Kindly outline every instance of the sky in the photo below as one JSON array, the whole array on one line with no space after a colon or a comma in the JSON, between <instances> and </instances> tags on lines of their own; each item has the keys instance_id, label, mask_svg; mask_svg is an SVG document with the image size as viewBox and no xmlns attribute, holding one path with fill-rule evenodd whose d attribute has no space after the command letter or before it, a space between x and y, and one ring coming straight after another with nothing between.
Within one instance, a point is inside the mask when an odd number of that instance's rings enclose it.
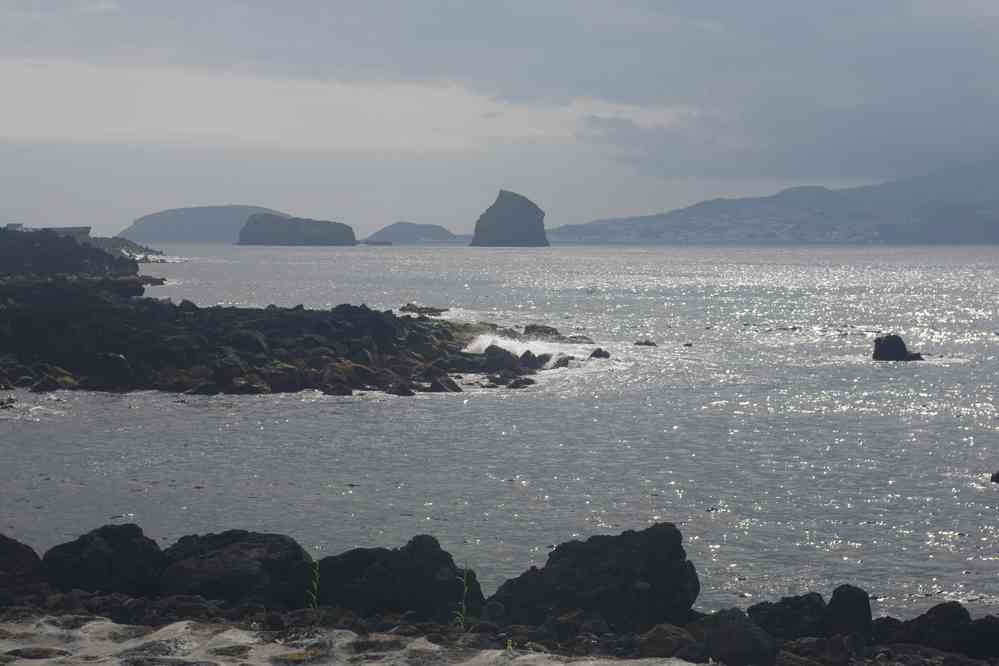
<instances>
[{"instance_id":1,"label":"sky","mask_svg":"<svg viewBox=\"0 0 999 666\"><path fill-rule=\"evenodd\" d=\"M660 212L717 196L763 195L803 183L836 187L894 179L999 156L999 3L994 0L690 0L418 0L252 0L248 1L0 0L0 221L55 226L89 224L100 234L115 234L141 215L172 207L233 203L262 205L300 216L346 222L362 237L395 220L440 224L466 233L502 187L527 195L546 211L546 226Z\"/></svg>"}]
</instances>

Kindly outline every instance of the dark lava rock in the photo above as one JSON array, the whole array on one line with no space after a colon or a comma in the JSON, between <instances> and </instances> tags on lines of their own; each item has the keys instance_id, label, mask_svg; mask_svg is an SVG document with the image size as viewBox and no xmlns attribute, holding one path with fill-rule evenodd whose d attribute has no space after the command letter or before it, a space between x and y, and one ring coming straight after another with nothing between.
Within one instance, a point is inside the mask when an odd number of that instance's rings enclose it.
<instances>
[{"instance_id":1,"label":"dark lava rock","mask_svg":"<svg viewBox=\"0 0 999 666\"><path fill-rule=\"evenodd\" d=\"M107 525L90 532L71 542L55 546L44 554L42 561L46 580L58 589L69 590L77 589L95 592L118 592L135 596L154 595L157 591L157 579L162 566L163 554L155 541L146 537L139 526L132 524Z\"/></svg>"},{"instance_id":2,"label":"dark lava rock","mask_svg":"<svg viewBox=\"0 0 999 666\"><path fill-rule=\"evenodd\" d=\"M484 354L485 361L484 366L484 371L490 373L500 372L505 370L515 372L520 369L520 362L518 357L510 351L496 345L490 345L485 349Z\"/></svg>"},{"instance_id":3,"label":"dark lava rock","mask_svg":"<svg viewBox=\"0 0 999 666\"><path fill-rule=\"evenodd\" d=\"M559 355L554 361L551 366L552 369L563 368L568 368L570 364L570 361L574 360L574 356L564 355Z\"/></svg>"},{"instance_id":4,"label":"dark lava rock","mask_svg":"<svg viewBox=\"0 0 999 666\"><path fill-rule=\"evenodd\" d=\"M589 358L594 359L603 359L610 358L610 353L605 350L601 348L597 348L591 352Z\"/></svg>"},{"instance_id":5,"label":"dark lava rock","mask_svg":"<svg viewBox=\"0 0 999 666\"><path fill-rule=\"evenodd\" d=\"M5 588L9 585L29 582L37 578L41 569L41 560L32 548L0 533L0 589Z\"/></svg>"},{"instance_id":6,"label":"dark lava rock","mask_svg":"<svg viewBox=\"0 0 999 666\"><path fill-rule=\"evenodd\" d=\"M320 562L320 604L351 610L363 617L411 612L414 619L450 623L464 598L467 617L478 617L485 602L474 571L457 567L451 557L432 536L422 535L414 538L400 549L372 548L355 549L339 555L323 558Z\"/></svg>"},{"instance_id":7,"label":"dark lava rock","mask_svg":"<svg viewBox=\"0 0 999 666\"><path fill-rule=\"evenodd\" d=\"M391 385L386 392L392 395L394 395L406 397L415 395L415 393L409 385L403 382L399 382Z\"/></svg>"},{"instance_id":8,"label":"dark lava rock","mask_svg":"<svg viewBox=\"0 0 999 666\"><path fill-rule=\"evenodd\" d=\"M18 659L27 660L43 660L54 659L72 655L68 651L56 648L32 646L34 647L27 647L14 649L6 652L4 654Z\"/></svg>"},{"instance_id":9,"label":"dark lava rock","mask_svg":"<svg viewBox=\"0 0 999 666\"><path fill-rule=\"evenodd\" d=\"M683 649L693 645L696 641L689 631L683 628L668 624L660 624L650 629L639 637L639 656L645 658L651 658L655 657L666 658L672 657Z\"/></svg>"},{"instance_id":10,"label":"dark lava rock","mask_svg":"<svg viewBox=\"0 0 999 666\"><path fill-rule=\"evenodd\" d=\"M446 392L462 392L462 390L458 384L450 377L446 375L442 375L433 379L430 384L429 391L437 393Z\"/></svg>"},{"instance_id":11,"label":"dark lava rock","mask_svg":"<svg viewBox=\"0 0 999 666\"><path fill-rule=\"evenodd\" d=\"M541 569L533 567L519 577L505 582L489 601L504 609L503 618L490 618L506 625L517 624L537 626L571 611L580 610L600 614L614 632L640 632L662 623L682 625L689 620L691 607L699 592L700 586L693 564L687 560L679 530L671 523L661 523L638 532L628 531L616 536L596 536L584 541L572 541L561 544L549 555L546 565Z\"/></svg>"},{"instance_id":12,"label":"dark lava rock","mask_svg":"<svg viewBox=\"0 0 999 666\"><path fill-rule=\"evenodd\" d=\"M527 350L519 357L519 363L522 368L530 370L539 370L543 367L545 362L539 357L529 350Z\"/></svg>"},{"instance_id":13,"label":"dark lava rock","mask_svg":"<svg viewBox=\"0 0 999 666\"><path fill-rule=\"evenodd\" d=\"M471 246L549 246L543 223L545 213L538 206L522 195L501 189L497 199L480 217L476 223Z\"/></svg>"},{"instance_id":14,"label":"dark lava rock","mask_svg":"<svg viewBox=\"0 0 999 666\"><path fill-rule=\"evenodd\" d=\"M693 636L703 642L706 654L710 658L730 666L769 666L775 663L777 655L777 645L773 637L756 624L740 609L732 608L709 615L687 627Z\"/></svg>"},{"instance_id":15,"label":"dark lava rock","mask_svg":"<svg viewBox=\"0 0 999 666\"><path fill-rule=\"evenodd\" d=\"M994 483L999 483L999 471L996 471L991 477L991 482Z\"/></svg>"},{"instance_id":16,"label":"dark lava rock","mask_svg":"<svg viewBox=\"0 0 999 666\"><path fill-rule=\"evenodd\" d=\"M763 602L749 607L748 614L753 621L771 635L780 640L790 640L806 637L816 637L825 635L825 620L827 605L820 594L813 592L804 595L783 598L778 602Z\"/></svg>"},{"instance_id":17,"label":"dark lava rock","mask_svg":"<svg viewBox=\"0 0 999 666\"><path fill-rule=\"evenodd\" d=\"M239 235L238 245L249 245L309 246L316 245L324 246L333 245L357 245L354 230L348 225L336 222L303 218L291 218L268 213L258 213L248 217Z\"/></svg>"},{"instance_id":18,"label":"dark lava rock","mask_svg":"<svg viewBox=\"0 0 999 666\"><path fill-rule=\"evenodd\" d=\"M514 379L507 384L507 388L512 389L522 389L535 384L536 382L532 379L525 377L522 377Z\"/></svg>"},{"instance_id":19,"label":"dark lava rock","mask_svg":"<svg viewBox=\"0 0 999 666\"><path fill-rule=\"evenodd\" d=\"M556 328L544 325L534 324L529 324L524 327L524 337L533 339L552 340L558 339L562 337L560 333Z\"/></svg>"},{"instance_id":20,"label":"dark lava rock","mask_svg":"<svg viewBox=\"0 0 999 666\"><path fill-rule=\"evenodd\" d=\"M217 599L232 603L259 603L270 608L300 608L306 604L306 591L312 577L312 559L304 549L291 538L283 535L231 530L217 534L185 536L163 553L165 564L160 580L160 586L164 595L196 595L209 599Z\"/></svg>"},{"instance_id":21,"label":"dark lava rock","mask_svg":"<svg viewBox=\"0 0 999 666\"><path fill-rule=\"evenodd\" d=\"M920 354L909 352L903 339L895 333L875 338L874 345L873 360L884 361L915 361L924 360Z\"/></svg>"},{"instance_id":22,"label":"dark lava rock","mask_svg":"<svg viewBox=\"0 0 999 666\"><path fill-rule=\"evenodd\" d=\"M635 346L640 346L657 347L657 343L649 339L642 339L644 340L639 340L634 343Z\"/></svg>"},{"instance_id":23,"label":"dark lava rock","mask_svg":"<svg viewBox=\"0 0 999 666\"><path fill-rule=\"evenodd\" d=\"M834 590L826 609L825 625L826 635L833 636L838 635L859 634L863 636L870 636L872 632L872 617L869 594L860 588L848 584L839 586Z\"/></svg>"},{"instance_id":24,"label":"dark lava rock","mask_svg":"<svg viewBox=\"0 0 999 666\"><path fill-rule=\"evenodd\" d=\"M408 302L399 309L399 312L438 317L449 310L449 308L440 308L428 306L423 306Z\"/></svg>"},{"instance_id":25,"label":"dark lava rock","mask_svg":"<svg viewBox=\"0 0 999 666\"><path fill-rule=\"evenodd\" d=\"M999 657L999 619L992 615L972 620L968 611L959 602L946 602L935 606L923 614L907 622L894 622L890 633L879 626L879 639L884 635L887 643L905 643L928 646L940 650L959 653L978 658L990 658Z\"/></svg>"}]
</instances>

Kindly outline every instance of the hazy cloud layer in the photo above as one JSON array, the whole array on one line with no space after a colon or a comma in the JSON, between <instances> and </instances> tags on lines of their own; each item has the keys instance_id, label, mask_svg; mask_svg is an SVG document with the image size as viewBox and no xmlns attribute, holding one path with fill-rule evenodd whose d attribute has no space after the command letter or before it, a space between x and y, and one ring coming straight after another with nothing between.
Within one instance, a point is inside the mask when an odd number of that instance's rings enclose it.
<instances>
[{"instance_id":1,"label":"hazy cloud layer","mask_svg":"<svg viewBox=\"0 0 999 666\"><path fill-rule=\"evenodd\" d=\"M994 124L999 104L999 3L886 0L882 2L696 2L553 0L534 2L231 2L9 1L0 5L0 75L5 95L0 111L0 175L16 185L0 204L0 219L89 221L117 230L138 214L166 206L243 201L352 222L362 234L398 218L440 222L466 230L499 187L518 187L548 210L549 225L667 209L706 196L746 193L798 182L842 183L885 179L995 156L999 150Z\"/></svg>"}]
</instances>

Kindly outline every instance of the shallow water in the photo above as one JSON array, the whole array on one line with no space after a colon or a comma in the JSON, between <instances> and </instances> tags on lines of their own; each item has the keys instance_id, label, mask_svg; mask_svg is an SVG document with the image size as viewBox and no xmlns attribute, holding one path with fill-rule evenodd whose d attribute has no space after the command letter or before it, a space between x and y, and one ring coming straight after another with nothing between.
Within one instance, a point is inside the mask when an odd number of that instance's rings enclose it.
<instances>
[{"instance_id":1,"label":"shallow water","mask_svg":"<svg viewBox=\"0 0 999 666\"><path fill-rule=\"evenodd\" d=\"M328 397L317 394L201 397L138 393L122 396L73 392L41 397L20 392L16 409L0 411L0 530L41 550L108 521L135 521L165 546L182 534L238 527L289 533L318 555L369 545L398 546L417 532L433 533L454 556L476 568L488 591L532 564L542 565L552 545L567 539L642 527L658 519L677 522L703 582L698 607L712 609L814 590L827 594L840 582L858 583L880 597L875 610L908 617L942 600L961 599L976 613L999 610L999 486L988 479L999 466L996 413L999 248L575 248L508 250L440 247L271 248L179 246L166 249L190 261L147 266L145 272L170 279L148 295L210 304L331 306L345 301L388 310L409 301L455 308L448 316L511 325L543 323L590 336L613 357L540 374L538 385L522 391L482 390L450 395ZM900 332L912 348L931 354L923 364L884 364L868 360L878 330ZM656 348L632 346L643 337L659 342Z\"/></svg>"}]
</instances>

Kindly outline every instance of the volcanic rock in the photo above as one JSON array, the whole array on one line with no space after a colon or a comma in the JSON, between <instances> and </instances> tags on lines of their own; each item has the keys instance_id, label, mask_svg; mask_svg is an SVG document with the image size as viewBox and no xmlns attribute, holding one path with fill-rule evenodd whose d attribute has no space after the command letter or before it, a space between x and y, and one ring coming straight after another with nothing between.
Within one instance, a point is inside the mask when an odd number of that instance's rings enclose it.
<instances>
[{"instance_id":1,"label":"volcanic rock","mask_svg":"<svg viewBox=\"0 0 999 666\"><path fill-rule=\"evenodd\" d=\"M146 537L139 526L132 524L118 525L107 525L92 531L71 542L55 546L44 554L42 561L46 580L56 587L65 590L79 589L95 592L117 592L137 596L156 594L157 582L162 563L162 553L155 541Z\"/></svg>"},{"instance_id":2,"label":"volcanic rock","mask_svg":"<svg viewBox=\"0 0 999 666\"><path fill-rule=\"evenodd\" d=\"M388 614L400 614L411 610L413 619L450 622L463 601L467 617L478 617L484 604L483 595L473 570L457 568L450 554L443 550L437 540L430 536L423 535L412 538L404 547L397 549L375 548L360 548L322 559L319 564L320 578L320 600L322 604L350 610L363 617Z\"/></svg>"},{"instance_id":3,"label":"volcanic rock","mask_svg":"<svg viewBox=\"0 0 999 666\"><path fill-rule=\"evenodd\" d=\"M348 225L336 222L303 218L289 218L269 213L257 213L249 217L240 232L238 244L243 245L312 246L323 246L356 245L356 239L353 229Z\"/></svg>"},{"instance_id":4,"label":"volcanic rock","mask_svg":"<svg viewBox=\"0 0 999 666\"><path fill-rule=\"evenodd\" d=\"M164 595L196 595L209 599L217 599L232 603L259 603L271 608L299 608L305 605L307 587L311 579L312 559L304 549L291 538L283 535L251 532L240 530L230 530L217 534L185 536L163 553L165 566L160 577L160 587Z\"/></svg>"},{"instance_id":5,"label":"volcanic rock","mask_svg":"<svg viewBox=\"0 0 999 666\"><path fill-rule=\"evenodd\" d=\"M476 223L471 246L516 246L521 247L549 245L543 223L545 213L538 206L522 195L501 189L497 199L480 217Z\"/></svg>"},{"instance_id":6,"label":"volcanic rock","mask_svg":"<svg viewBox=\"0 0 999 666\"><path fill-rule=\"evenodd\" d=\"M883 336L877 337L874 342L873 360L884 361L916 361L923 360L922 354L909 352L903 339L895 333Z\"/></svg>"},{"instance_id":7,"label":"volcanic rock","mask_svg":"<svg viewBox=\"0 0 999 666\"><path fill-rule=\"evenodd\" d=\"M549 555L546 565L540 569L533 567L519 577L505 582L490 600L505 610L502 618L490 618L508 625L518 624L537 626L571 611L579 610L600 614L612 630L620 633L645 631L657 624L666 623L684 625L690 618L690 609L701 588L693 564L687 560L679 530L671 523L661 523L638 532L628 531L616 536L595 536L584 542L572 541L561 544Z\"/></svg>"}]
</instances>

